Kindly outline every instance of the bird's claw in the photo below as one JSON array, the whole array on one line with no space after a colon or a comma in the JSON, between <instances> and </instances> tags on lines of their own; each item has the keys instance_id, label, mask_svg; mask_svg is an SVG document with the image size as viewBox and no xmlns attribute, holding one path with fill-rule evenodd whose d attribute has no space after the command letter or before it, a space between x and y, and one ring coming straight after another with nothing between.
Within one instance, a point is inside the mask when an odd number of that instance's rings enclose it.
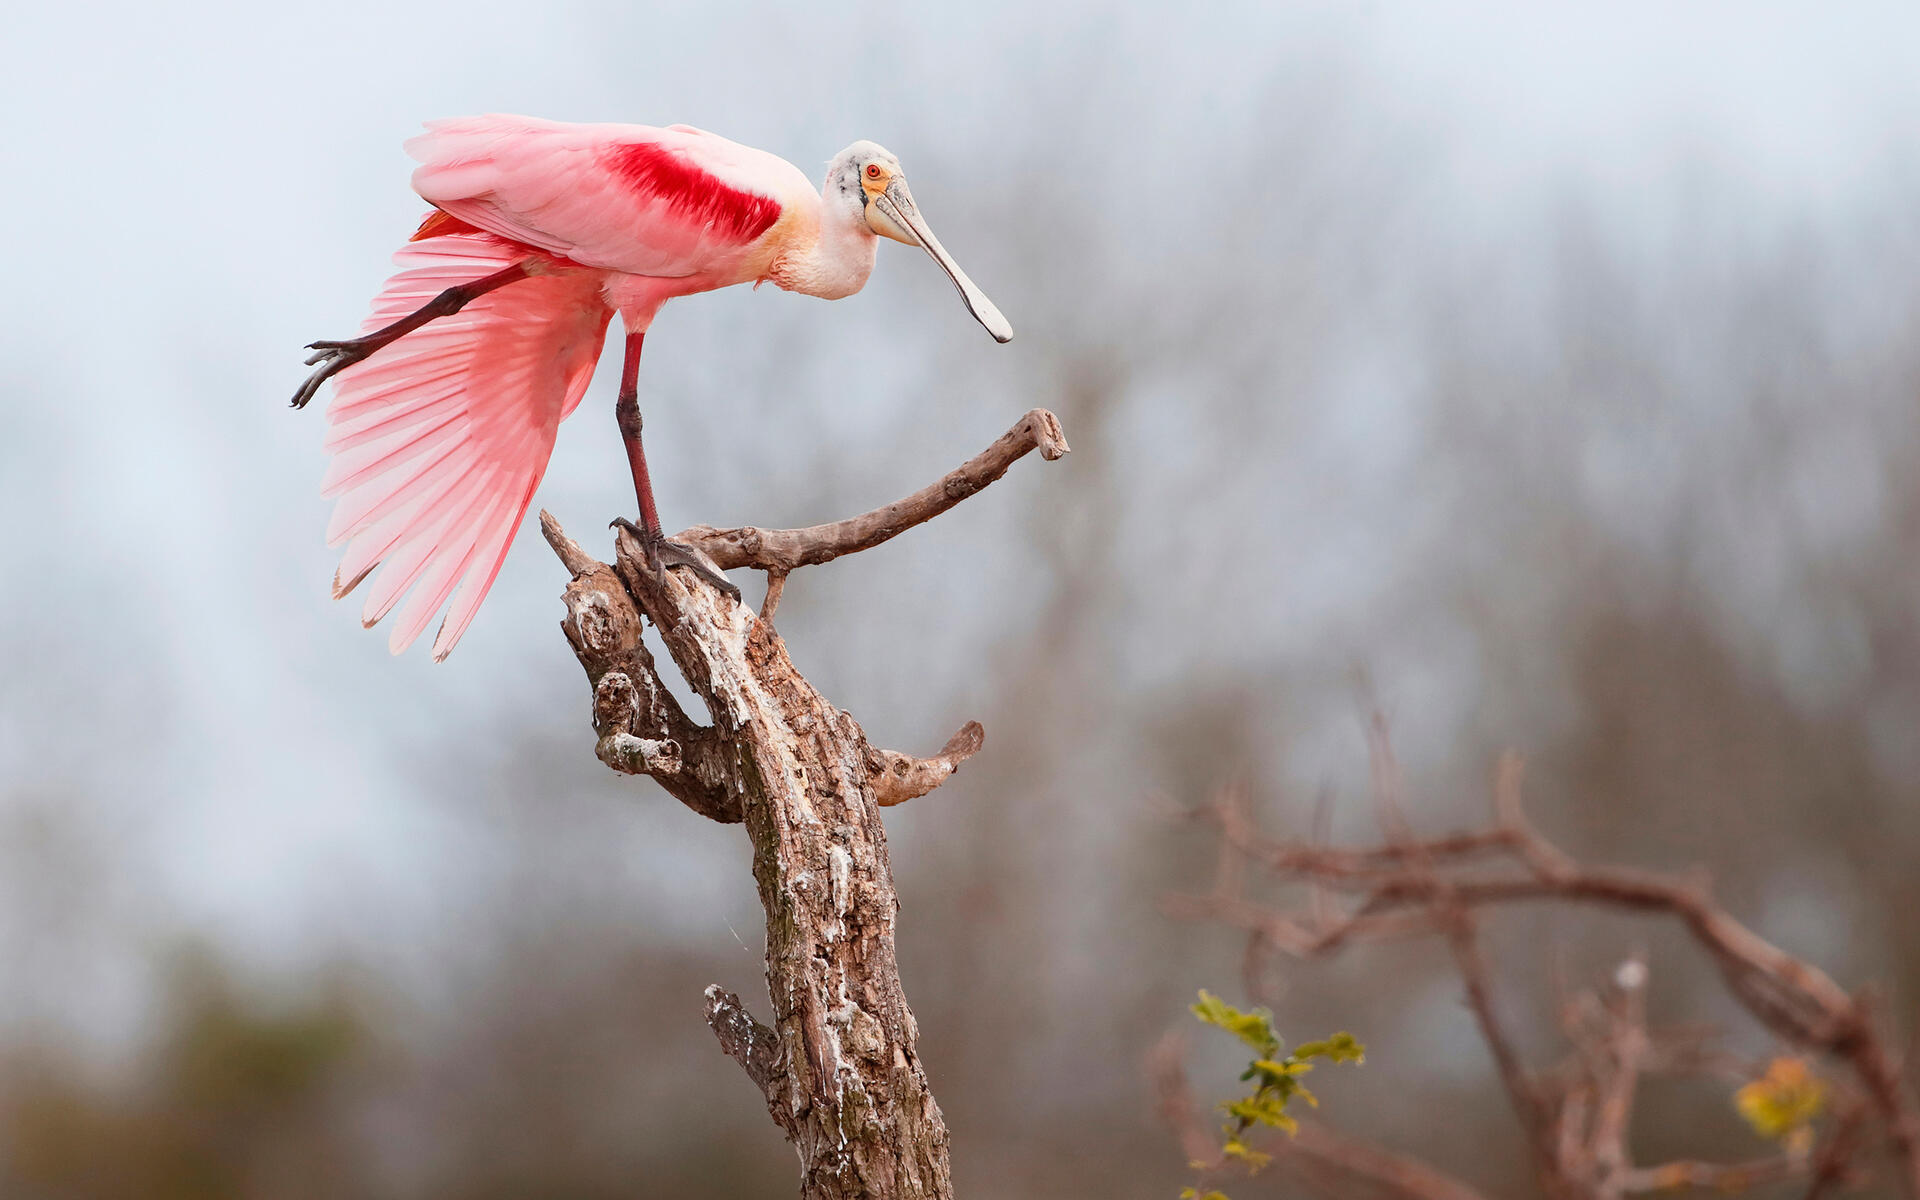
<instances>
[{"instance_id":1,"label":"bird's claw","mask_svg":"<svg viewBox=\"0 0 1920 1200\"><path fill-rule=\"evenodd\" d=\"M304 408L327 380L340 371L367 358L379 347L361 340L345 341L318 341L308 344L307 348L316 352L305 360L304 365L316 367L294 395L290 405L297 409Z\"/></svg>"},{"instance_id":2,"label":"bird's claw","mask_svg":"<svg viewBox=\"0 0 1920 1200\"><path fill-rule=\"evenodd\" d=\"M657 578L664 578L665 570L675 567L685 568L725 594L736 603L741 601L742 593L736 585L714 570L690 546L668 539L659 532L650 531L626 518L616 518L609 523L609 528L620 528L630 533L641 546L649 568Z\"/></svg>"},{"instance_id":3,"label":"bird's claw","mask_svg":"<svg viewBox=\"0 0 1920 1200\"><path fill-rule=\"evenodd\" d=\"M305 360L306 365L314 365L320 362L337 358L355 361L365 357L368 352L348 342L321 341L308 344L305 348L316 351Z\"/></svg>"}]
</instances>

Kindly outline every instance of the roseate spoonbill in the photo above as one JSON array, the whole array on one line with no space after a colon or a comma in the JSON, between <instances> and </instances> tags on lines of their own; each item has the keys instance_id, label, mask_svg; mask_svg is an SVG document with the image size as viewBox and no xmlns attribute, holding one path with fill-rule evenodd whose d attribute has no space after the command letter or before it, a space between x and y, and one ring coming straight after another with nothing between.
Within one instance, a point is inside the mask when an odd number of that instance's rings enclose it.
<instances>
[{"instance_id":1,"label":"roseate spoonbill","mask_svg":"<svg viewBox=\"0 0 1920 1200\"><path fill-rule=\"evenodd\" d=\"M878 236L924 248L953 281L970 312L999 343L1011 340L1012 327L941 246L917 208L896 157L871 141L857 141L832 159L819 194L796 167L771 154L689 127L558 123L518 116L491 115L433 122L405 147L419 163L411 184L434 208L395 258L396 267L357 338L310 343L312 372L291 401L303 408L327 379L338 375L325 445L333 455L322 493L338 500L328 530L328 545L347 544L333 586L341 598L384 564L366 596L362 622L370 628L407 595L391 631L390 648L400 654L452 599L432 647L435 660L444 659L468 627L499 569L549 461L559 422L577 407L595 367L613 312L622 317L626 347L615 415L627 450L642 523L615 520L638 537L655 571L684 566L739 599L737 589L661 530L642 445L635 381L645 332L665 300L736 284L772 282L780 288L834 300L860 291L874 266Z\"/></svg>"}]
</instances>

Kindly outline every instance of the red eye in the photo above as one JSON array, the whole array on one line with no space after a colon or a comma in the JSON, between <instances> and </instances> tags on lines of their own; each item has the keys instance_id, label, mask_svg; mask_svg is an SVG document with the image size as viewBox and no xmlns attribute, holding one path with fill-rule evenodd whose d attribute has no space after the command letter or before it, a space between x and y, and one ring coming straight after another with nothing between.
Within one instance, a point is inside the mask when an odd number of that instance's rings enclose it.
<instances>
[{"instance_id":1,"label":"red eye","mask_svg":"<svg viewBox=\"0 0 1920 1200\"><path fill-rule=\"evenodd\" d=\"M881 178L882 170L880 166L876 164L869 164L865 169L865 173L868 178L875 179Z\"/></svg>"}]
</instances>

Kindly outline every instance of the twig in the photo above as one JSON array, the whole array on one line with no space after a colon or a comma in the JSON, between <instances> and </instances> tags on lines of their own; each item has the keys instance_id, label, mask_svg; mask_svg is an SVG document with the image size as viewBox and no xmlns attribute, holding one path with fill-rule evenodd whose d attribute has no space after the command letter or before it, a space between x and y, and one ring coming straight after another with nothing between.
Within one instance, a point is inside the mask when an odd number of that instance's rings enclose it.
<instances>
[{"instance_id":1,"label":"twig","mask_svg":"<svg viewBox=\"0 0 1920 1200\"><path fill-rule=\"evenodd\" d=\"M1819 1200L1831 1190L1848 1182L1854 1173L1852 1166L1865 1130L1868 1105L1863 1101L1855 1099L1841 1106L1832 1132L1815 1155L1811 1182L1803 1200Z\"/></svg>"},{"instance_id":2,"label":"twig","mask_svg":"<svg viewBox=\"0 0 1920 1200\"><path fill-rule=\"evenodd\" d=\"M984 744L984 727L976 721L970 721L950 738L940 753L929 758L919 758L892 751L869 748L868 769L878 803L883 806L894 806L927 793L951 776L964 761L979 751Z\"/></svg>"},{"instance_id":3,"label":"twig","mask_svg":"<svg viewBox=\"0 0 1920 1200\"><path fill-rule=\"evenodd\" d=\"M771 623L783 593L788 574L787 570L769 570L767 574L767 587L759 615L762 621Z\"/></svg>"},{"instance_id":4,"label":"twig","mask_svg":"<svg viewBox=\"0 0 1920 1200\"><path fill-rule=\"evenodd\" d=\"M1547 1116L1534 1083L1507 1032L1493 1000L1490 970L1478 940L1473 917L1464 908L1450 915L1448 940L1464 984L1469 1008L1475 1018L1518 1116L1537 1144L1544 1142Z\"/></svg>"},{"instance_id":5,"label":"twig","mask_svg":"<svg viewBox=\"0 0 1920 1200\"><path fill-rule=\"evenodd\" d=\"M1503 755L1493 787L1494 822L1486 828L1437 837L1416 837L1405 817L1399 768L1376 710L1369 729L1374 795L1383 844L1356 848L1328 848L1317 830L1306 843L1272 838L1255 829L1232 788L1191 816L1218 829L1222 852L1210 890L1164 897L1163 910L1180 919L1217 921L1246 931L1262 945L1299 957L1326 956L1354 943L1444 934L1452 948L1472 1009L1525 1130L1543 1186L1552 1194L1610 1197L1650 1190L1662 1179L1675 1185L1810 1176L1816 1196L1844 1176L1857 1155L1858 1124L1869 1112L1887 1134L1907 1196L1920 1200L1920 1110L1879 1028L1872 996L1852 997L1820 969L1770 944L1712 901L1701 877L1578 864L1527 822L1521 799L1521 761ZM1753 1071L1702 1048L1699 1031L1655 1032L1644 1025L1645 964L1636 958L1623 965L1605 999L1561 996L1559 1014L1577 1055L1545 1076L1527 1071L1494 1005L1492 976L1474 932L1478 915L1501 906L1527 902L1573 903L1669 915L1681 923L1716 965L1729 990L1758 1021L1788 1044L1823 1051L1849 1067L1855 1084L1832 1081L1857 1114L1839 1124L1817 1158L1724 1165L1684 1162L1643 1169L1633 1165L1625 1137L1638 1080L1648 1070ZM1250 900L1243 889L1246 864L1308 889L1303 913Z\"/></svg>"},{"instance_id":6,"label":"twig","mask_svg":"<svg viewBox=\"0 0 1920 1200\"><path fill-rule=\"evenodd\" d=\"M1752 1188L1798 1177L1806 1172L1804 1164L1792 1155L1779 1154L1739 1163L1717 1163L1687 1160L1678 1160L1655 1166L1625 1170L1619 1178L1619 1194L1631 1195L1671 1192L1687 1188L1715 1191L1725 1194L1743 1192Z\"/></svg>"},{"instance_id":7,"label":"twig","mask_svg":"<svg viewBox=\"0 0 1920 1200\"><path fill-rule=\"evenodd\" d=\"M1036 448L1050 462L1070 452L1056 416L1045 409L1032 409L990 447L938 481L898 501L845 520L797 529L692 527L674 536L699 548L723 570L745 567L786 574L796 569L877 546L912 527L936 517L1002 477L1012 463Z\"/></svg>"},{"instance_id":8,"label":"twig","mask_svg":"<svg viewBox=\"0 0 1920 1200\"><path fill-rule=\"evenodd\" d=\"M778 1103L781 1061L780 1044L776 1033L752 1017L737 994L723 990L717 984L706 988L706 1020L725 1053L736 1060L766 1096L778 1121L786 1114Z\"/></svg>"},{"instance_id":9,"label":"twig","mask_svg":"<svg viewBox=\"0 0 1920 1200\"><path fill-rule=\"evenodd\" d=\"M1611 1198L1631 1191L1632 1157L1628 1145L1628 1128L1649 1043L1644 1019L1648 970L1638 956L1621 963L1603 1000L1605 1031L1599 1054L1592 1060L1600 1070L1593 1087L1597 1102L1583 1159L1597 1177L1602 1196Z\"/></svg>"}]
</instances>

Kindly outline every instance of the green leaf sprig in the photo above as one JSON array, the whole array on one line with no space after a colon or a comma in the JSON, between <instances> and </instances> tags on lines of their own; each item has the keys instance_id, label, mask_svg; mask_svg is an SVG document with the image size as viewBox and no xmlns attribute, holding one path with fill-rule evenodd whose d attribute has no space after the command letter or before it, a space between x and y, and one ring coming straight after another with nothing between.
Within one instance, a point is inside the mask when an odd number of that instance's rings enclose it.
<instances>
[{"instance_id":1,"label":"green leaf sprig","mask_svg":"<svg viewBox=\"0 0 1920 1200\"><path fill-rule=\"evenodd\" d=\"M1299 1045L1289 1053L1283 1053L1283 1041L1273 1028L1271 1012L1263 1008L1241 1011L1202 988L1191 1010L1200 1021L1234 1035L1252 1050L1254 1057L1239 1079L1256 1084L1250 1094L1220 1106L1232 1119L1223 1125L1222 1159L1243 1163L1251 1174L1270 1164L1272 1156L1248 1146L1245 1136L1257 1126L1275 1127L1291 1135L1298 1129L1297 1120L1286 1112L1289 1104L1297 1099L1317 1108L1318 1100L1300 1079L1314 1069L1314 1060L1323 1059L1331 1063L1364 1063L1364 1046L1346 1031ZM1196 1186L1182 1191L1180 1200L1229 1200L1218 1190L1202 1193ZM1203 1171L1210 1165L1196 1160L1191 1166Z\"/></svg>"}]
</instances>

